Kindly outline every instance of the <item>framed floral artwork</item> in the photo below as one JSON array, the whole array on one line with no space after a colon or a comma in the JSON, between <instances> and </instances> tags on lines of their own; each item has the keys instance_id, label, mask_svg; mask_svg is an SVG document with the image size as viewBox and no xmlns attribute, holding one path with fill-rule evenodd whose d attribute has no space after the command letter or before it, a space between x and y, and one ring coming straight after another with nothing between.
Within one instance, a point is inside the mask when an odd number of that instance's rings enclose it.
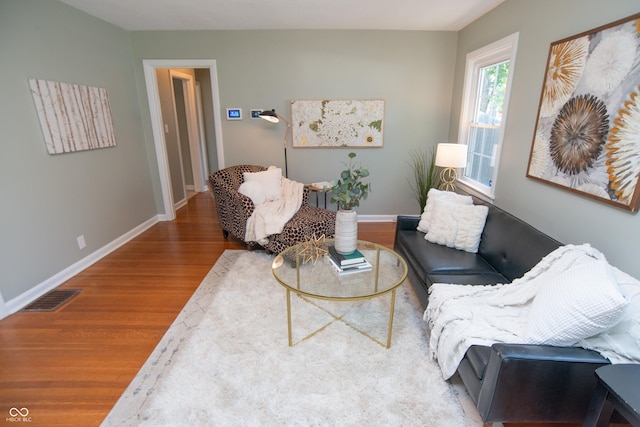
<instances>
[{"instance_id":1,"label":"framed floral artwork","mask_svg":"<svg viewBox=\"0 0 640 427\"><path fill-rule=\"evenodd\" d=\"M640 204L640 55L640 13L578 35L551 43L549 52L527 172L526 176L636 213Z\"/></svg>"},{"instance_id":2,"label":"framed floral artwork","mask_svg":"<svg viewBox=\"0 0 640 427\"><path fill-rule=\"evenodd\" d=\"M384 100L291 100L293 148L337 148L346 147L369 148L378 148L383 146Z\"/></svg>"}]
</instances>

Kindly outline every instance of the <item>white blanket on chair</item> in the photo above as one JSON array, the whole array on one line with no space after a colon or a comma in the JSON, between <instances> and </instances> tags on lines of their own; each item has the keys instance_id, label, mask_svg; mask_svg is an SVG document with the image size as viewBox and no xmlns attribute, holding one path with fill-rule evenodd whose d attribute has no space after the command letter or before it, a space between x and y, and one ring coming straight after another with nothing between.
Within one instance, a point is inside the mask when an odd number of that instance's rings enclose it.
<instances>
[{"instance_id":1,"label":"white blanket on chair","mask_svg":"<svg viewBox=\"0 0 640 427\"><path fill-rule=\"evenodd\" d=\"M563 246L550 253L521 278L515 280L511 283L484 286L474 285L434 284L430 287L429 302L423 318L430 324L430 348L431 356L437 359L445 379L451 378L470 345L491 345L498 342L523 343L531 304L541 286L551 278L573 266L596 259L604 259L604 255L587 244L581 246L569 245Z\"/></svg>"},{"instance_id":2,"label":"white blanket on chair","mask_svg":"<svg viewBox=\"0 0 640 427\"><path fill-rule=\"evenodd\" d=\"M254 211L248 219L246 226L245 241L255 241L262 245L268 243L268 237L272 235L281 233L285 225L298 211L302 205L304 184L293 181L286 178L282 178L282 196L278 199L266 202L255 207Z\"/></svg>"}]
</instances>

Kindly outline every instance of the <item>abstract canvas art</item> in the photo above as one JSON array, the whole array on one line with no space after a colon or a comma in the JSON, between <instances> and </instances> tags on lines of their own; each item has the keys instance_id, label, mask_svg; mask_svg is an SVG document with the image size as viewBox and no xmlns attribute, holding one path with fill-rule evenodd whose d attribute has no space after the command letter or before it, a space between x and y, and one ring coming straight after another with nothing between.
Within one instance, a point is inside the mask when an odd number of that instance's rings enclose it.
<instances>
[{"instance_id":1,"label":"abstract canvas art","mask_svg":"<svg viewBox=\"0 0 640 427\"><path fill-rule=\"evenodd\" d=\"M106 89L44 80L30 79L29 81L46 145L49 154L56 154L110 147L116 145L110 106L108 95Z\"/></svg>"},{"instance_id":2,"label":"abstract canvas art","mask_svg":"<svg viewBox=\"0 0 640 427\"><path fill-rule=\"evenodd\" d=\"M292 100L291 104L293 147L298 148L304 147L323 148L355 147L362 148L383 146L384 100Z\"/></svg>"},{"instance_id":3,"label":"abstract canvas art","mask_svg":"<svg viewBox=\"0 0 640 427\"><path fill-rule=\"evenodd\" d=\"M640 204L640 94L640 13L624 19L575 36L552 43L550 47L527 174L531 178L636 212Z\"/></svg>"}]
</instances>

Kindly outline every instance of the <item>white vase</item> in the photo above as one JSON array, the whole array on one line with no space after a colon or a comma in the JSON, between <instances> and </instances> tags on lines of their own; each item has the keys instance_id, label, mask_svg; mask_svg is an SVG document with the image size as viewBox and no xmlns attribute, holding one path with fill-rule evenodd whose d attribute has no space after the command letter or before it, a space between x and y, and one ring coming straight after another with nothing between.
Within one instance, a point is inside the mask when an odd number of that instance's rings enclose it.
<instances>
[{"instance_id":1,"label":"white vase","mask_svg":"<svg viewBox=\"0 0 640 427\"><path fill-rule=\"evenodd\" d=\"M339 209L336 214L335 233L335 238L334 245L337 252L341 254L351 254L357 249L357 214L355 210L351 209L346 210L342 209Z\"/></svg>"}]
</instances>

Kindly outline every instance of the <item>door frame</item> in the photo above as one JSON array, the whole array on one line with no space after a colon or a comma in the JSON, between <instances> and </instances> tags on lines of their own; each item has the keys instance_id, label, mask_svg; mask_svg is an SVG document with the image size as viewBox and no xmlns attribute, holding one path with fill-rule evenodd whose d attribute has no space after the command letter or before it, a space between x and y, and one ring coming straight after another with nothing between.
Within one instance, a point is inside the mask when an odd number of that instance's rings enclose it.
<instances>
[{"instance_id":1,"label":"door frame","mask_svg":"<svg viewBox=\"0 0 640 427\"><path fill-rule=\"evenodd\" d=\"M216 148L218 157L218 169L224 168L224 153L221 126L222 122L220 112L220 105L216 61L211 59L207 60L175 60L167 59L165 60L143 60L143 67L148 100L156 157L164 211L164 215L159 215L159 220L168 221L174 220L176 216L171 184L160 102L156 72L156 68L208 68L210 72L212 98L213 102L213 115L215 131Z\"/></svg>"},{"instance_id":2,"label":"door frame","mask_svg":"<svg viewBox=\"0 0 640 427\"><path fill-rule=\"evenodd\" d=\"M193 182L194 191L199 192L208 190L203 176L207 173L203 169L200 146L201 141L199 137L198 120L195 102L195 76L174 69L169 69L169 75L173 106L175 127L177 131L176 135L180 148L178 152L180 160L180 166L185 197L183 200L175 201L175 194L174 197L174 204L177 209L186 204L188 199L184 165L184 158L182 154L182 146L186 142L189 148L189 156L191 164L191 178ZM186 128L188 141L181 141L181 134L177 112L177 103L182 101L185 112ZM174 85L176 80L181 83L183 96L180 100L176 98L175 87Z\"/></svg>"}]
</instances>

